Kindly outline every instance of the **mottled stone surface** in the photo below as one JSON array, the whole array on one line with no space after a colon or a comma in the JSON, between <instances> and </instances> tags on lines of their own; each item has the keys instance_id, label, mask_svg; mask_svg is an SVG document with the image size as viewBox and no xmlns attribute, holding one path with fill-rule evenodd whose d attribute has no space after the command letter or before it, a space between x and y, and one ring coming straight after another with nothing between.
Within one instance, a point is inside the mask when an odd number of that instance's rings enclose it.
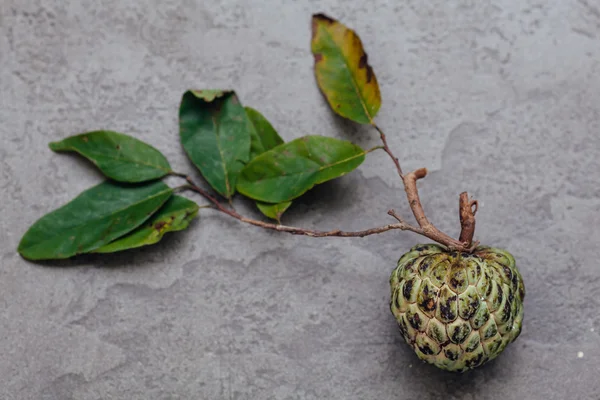
<instances>
[{"instance_id":1,"label":"mottled stone surface","mask_svg":"<svg viewBox=\"0 0 600 400\"><path fill-rule=\"evenodd\" d=\"M598 243L600 235L600 6L593 0L459 0L341 1L227 0L210 2L189 0L0 0L0 400L198 399L504 399L600 399L600 273ZM181 94L188 88L235 87L245 104L261 109L287 140L306 134L323 134L352 140L366 147L378 144L374 131L334 118L315 86L309 49L309 15L321 10L341 19L361 34L381 86L383 103L378 120L407 169L427 166L432 174L420 183L425 209L439 227L456 236L458 193L467 189L480 200L477 236L485 244L508 249L516 258L527 287L523 333L496 361L465 375L452 375L420 362L402 340L388 306L388 277L400 255L421 239L407 232L394 232L363 239L311 239L261 231L208 211L185 232L171 235L158 246L127 253L42 265L25 262L14 251L28 225L102 178L86 161L48 151L47 142L82 131L105 128L131 133L161 149L179 171L193 171L177 141L177 109ZM311 192L295 205L284 222L307 227L358 229L389 222L388 207L410 215L391 164L382 154L371 154L360 170ZM248 215L259 216L248 202L238 201L238 208Z\"/></svg>"}]
</instances>

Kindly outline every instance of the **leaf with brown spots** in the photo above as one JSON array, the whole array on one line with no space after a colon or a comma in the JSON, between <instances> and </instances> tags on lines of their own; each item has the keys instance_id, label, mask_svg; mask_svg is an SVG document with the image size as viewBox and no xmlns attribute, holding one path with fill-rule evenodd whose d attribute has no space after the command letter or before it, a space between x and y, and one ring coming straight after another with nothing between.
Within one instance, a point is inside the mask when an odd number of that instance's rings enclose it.
<instances>
[{"instance_id":1,"label":"leaf with brown spots","mask_svg":"<svg viewBox=\"0 0 600 400\"><path fill-rule=\"evenodd\" d=\"M69 151L76 152L89 160L100 169L104 175L117 181L135 183L161 178L171 172L171 167L165 156L152 146L130 136L112 131L95 131L69 137L59 142L53 142L48 145L52 151Z\"/></svg>"},{"instance_id":2,"label":"leaf with brown spots","mask_svg":"<svg viewBox=\"0 0 600 400\"><path fill-rule=\"evenodd\" d=\"M254 133L254 127L234 92L230 91L208 90L190 90L183 95L179 112L180 138L187 155L200 171L208 183L222 196L229 198L234 194L239 172L249 160L251 137Z\"/></svg>"},{"instance_id":3,"label":"leaf with brown spots","mask_svg":"<svg viewBox=\"0 0 600 400\"><path fill-rule=\"evenodd\" d=\"M342 176L358 167L364 161L366 152L358 146L350 142L333 138L320 136L306 136L278 146L258 156L249 162L240 173L237 188L240 193L255 200L267 203L279 203L291 200L298 197L316 185Z\"/></svg>"},{"instance_id":4,"label":"leaf with brown spots","mask_svg":"<svg viewBox=\"0 0 600 400\"><path fill-rule=\"evenodd\" d=\"M315 74L319 87L334 111L341 116L362 124L372 123L381 105L381 96L377 80L359 37L355 32L339 22L323 14L314 14L312 20L312 39L311 46L315 61Z\"/></svg>"},{"instance_id":5,"label":"leaf with brown spots","mask_svg":"<svg viewBox=\"0 0 600 400\"><path fill-rule=\"evenodd\" d=\"M128 234L96 250L97 253L110 253L139 247L154 244L160 241L165 233L183 230L189 226L190 222L194 219L198 212L199 208L195 202L180 196L174 195L144 224Z\"/></svg>"}]
</instances>

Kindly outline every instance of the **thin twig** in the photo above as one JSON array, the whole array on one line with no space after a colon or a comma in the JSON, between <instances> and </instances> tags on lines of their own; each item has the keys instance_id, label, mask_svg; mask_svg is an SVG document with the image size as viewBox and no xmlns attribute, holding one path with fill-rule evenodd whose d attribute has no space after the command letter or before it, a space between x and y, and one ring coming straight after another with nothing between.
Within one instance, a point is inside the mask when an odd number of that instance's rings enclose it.
<instances>
[{"instance_id":1,"label":"thin twig","mask_svg":"<svg viewBox=\"0 0 600 400\"><path fill-rule=\"evenodd\" d=\"M385 151L390 157L394 163L397 170L399 176L403 179L403 173L398 159L392 152L388 145L385 133L373 122L372 125L378 132L380 135L381 140L384 146L383 148Z\"/></svg>"},{"instance_id":2,"label":"thin twig","mask_svg":"<svg viewBox=\"0 0 600 400\"><path fill-rule=\"evenodd\" d=\"M360 231L346 231L338 230L324 231L293 227L256 220L242 216L234 210L226 207L218 200L203 189L194 183L190 176L183 174L173 174L185 178L188 184L183 186L183 188L193 190L212 203L215 209L232 217L242 222L263 228L298 235L302 235L312 237L362 237L385 232L391 230L407 230L419 233L420 229L409 224L401 220L397 223Z\"/></svg>"}]
</instances>

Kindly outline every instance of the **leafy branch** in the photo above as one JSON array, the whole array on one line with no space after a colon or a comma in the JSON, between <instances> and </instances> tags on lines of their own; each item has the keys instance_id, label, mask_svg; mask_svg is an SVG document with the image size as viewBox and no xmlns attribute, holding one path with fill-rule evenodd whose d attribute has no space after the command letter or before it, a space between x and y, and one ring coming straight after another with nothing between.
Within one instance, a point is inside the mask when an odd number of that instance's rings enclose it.
<instances>
[{"instance_id":1,"label":"leafy branch","mask_svg":"<svg viewBox=\"0 0 600 400\"><path fill-rule=\"evenodd\" d=\"M52 150L60 152L75 152L92 162L106 177L107 181L82 193L72 201L38 220L24 235L18 249L21 255L32 260L64 258L87 252L105 253L124 250L157 243L165 233L186 229L201 207L192 201L174 194L186 190L195 191L210 203L210 207L242 222L269 230L313 237L362 237L394 230L404 230L414 232L457 251L471 252L478 243L473 243L477 202L464 193L460 194L459 213L462 231L458 240L438 230L426 217L417 188L417 181L425 177L428 172L423 168L404 174L399 161L390 148L385 133L374 121L381 104L381 95L375 74L357 34L339 22L322 14L315 14L312 19L312 35L311 46L315 62L314 71L318 86L333 111L339 115L360 124L370 124L378 132L382 145L366 150L348 141L317 135L304 136L286 143L263 115L253 108L244 107L234 90L189 90L183 94L179 110L179 135L184 151L216 194L212 194L191 179L190 173L174 173L167 159L154 147L130 136L112 131L93 131L73 136L49 145ZM316 185L341 177L359 167L367 154L382 148L391 159L404 187L409 204L418 226L409 224L392 209L387 212L397 222L359 231L343 231L338 229L327 231L288 226L281 223L282 216L294 201ZM258 209L267 217L278 221L273 223L242 216L234 209L232 199L238 193L255 201ZM173 190L159 180L170 175L185 178L186 184Z\"/></svg>"}]
</instances>

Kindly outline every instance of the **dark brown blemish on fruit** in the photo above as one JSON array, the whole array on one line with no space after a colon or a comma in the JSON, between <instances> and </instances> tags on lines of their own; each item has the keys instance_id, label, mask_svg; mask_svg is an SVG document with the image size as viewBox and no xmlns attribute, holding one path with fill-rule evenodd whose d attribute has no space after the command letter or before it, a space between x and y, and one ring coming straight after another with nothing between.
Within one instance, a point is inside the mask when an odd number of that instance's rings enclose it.
<instances>
[{"instance_id":1,"label":"dark brown blemish on fruit","mask_svg":"<svg viewBox=\"0 0 600 400\"><path fill-rule=\"evenodd\" d=\"M428 257L424 260L423 260L419 267L422 272L424 272L431 266L432 262L431 258L429 257Z\"/></svg>"},{"instance_id":2,"label":"dark brown blemish on fruit","mask_svg":"<svg viewBox=\"0 0 600 400\"><path fill-rule=\"evenodd\" d=\"M424 306L424 309L427 311L434 311L435 309L435 302L433 298L430 298L426 303Z\"/></svg>"},{"instance_id":3,"label":"dark brown blemish on fruit","mask_svg":"<svg viewBox=\"0 0 600 400\"><path fill-rule=\"evenodd\" d=\"M499 339L498 340L494 341L492 345L490 346L489 351L492 354L496 353L500 346L503 340Z\"/></svg>"},{"instance_id":4,"label":"dark brown blemish on fruit","mask_svg":"<svg viewBox=\"0 0 600 400\"><path fill-rule=\"evenodd\" d=\"M499 285L498 284L497 300L498 304L502 303L504 295L502 287Z\"/></svg>"},{"instance_id":5,"label":"dark brown blemish on fruit","mask_svg":"<svg viewBox=\"0 0 600 400\"><path fill-rule=\"evenodd\" d=\"M468 314L468 318L466 319L470 319L476 312L479 307L480 303L479 299L477 298L473 298L471 302L469 303L470 311Z\"/></svg>"},{"instance_id":6,"label":"dark brown blemish on fruit","mask_svg":"<svg viewBox=\"0 0 600 400\"><path fill-rule=\"evenodd\" d=\"M504 306L503 311L500 322L505 323L510 319L511 313L511 303L507 301Z\"/></svg>"},{"instance_id":7,"label":"dark brown blemish on fruit","mask_svg":"<svg viewBox=\"0 0 600 400\"><path fill-rule=\"evenodd\" d=\"M315 63L316 63L320 62L323 58L322 54L320 53L315 53L314 56Z\"/></svg>"},{"instance_id":8,"label":"dark brown blemish on fruit","mask_svg":"<svg viewBox=\"0 0 600 400\"><path fill-rule=\"evenodd\" d=\"M484 332L484 340L486 340L496 335L498 331L495 323L492 323Z\"/></svg>"},{"instance_id":9,"label":"dark brown blemish on fruit","mask_svg":"<svg viewBox=\"0 0 600 400\"><path fill-rule=\"evenodd\" d=\"M155 224L154 223L154 228L158 231L160 231L166 224L166 222L164 221L160 221Z\"/></svg>"},{"instance_id":10,"label":"dark brown blemish on fruit","mask_svg":"<svg viewBox=\"0 0 600 400\"><path fill-rule=\"evenodd\" d=\"M407 318L411 326L415 329L420 330L420 329L422 322L419 315L416 313L408 316Z\"/></svg>"},{"instance_id":11,"label":"dark brown blemish on fruit","mask_svg":"<svg viewBox=\"0 0 600 400\"><path fill-rule=\"evenodd\" d=\"M434 311L436 306L434 298L430 296L430 292L429 287L427 284L423 289L422 293L424 297L422 302L420 303L420 307L425 311L429 312Z\"/></svg>"},{"instance_id":12,"label":"dark brown blemish on fruit","mask_svg":"<svg viewBox=\"0 0 600 400\"><path fill-rule=\"evenodd\" d=\"M395 302L397 307L397 308L401 308L400 300L400 296L396 296Z\"/></svg>"},{"instance_id":13,"label":"dark brown blemish on fruit","mask_svg":"<svg viewBox=\"0 0 600 400\"><path fill-rule=\"evenodd\" d=\"M461 280L456 278L457 277L453 277L450 281L450 283L453 289L455 289L463 285L464 283L465 282Z\"/></svg>"},{"instance_id":14,"label":"dark brown blemish on fruit","mask_svg":"<svg viewBox=\"0 0 600 400\"><path fill-rule=\"evenodd\" d=\"M434 311L436 307L436 305L435 301L433 297L429 296L429 288L426 286L423 290L424 297L423 300L420 304L421 309L425 311L430 312Z\"/></svg>"},{"instance_id":15,"label":"dark brown blemish on fruit","mask_svg":"<svg viewBox=\"0 0 600 400\"><path fill-rule=\"evenodd\" d=\"M453 351L448 349L447 348L444 352L447 358L452 361L456 361L457 360L459 356L458 352Z\"/></svg>"},{"instance_id":16,"label":"dark brown blemish on fruit","mask_svg":"<svg viewBox=\"0 0 600 400\"><path fill-rule=\"evenodd\" d=\"M471 368L472 368L478 365L482 362L484 354L482 353L484 352L480 352L477 356L467 360L465 362L466 367Z\"/></svg>"},{"instance_id":17,"label":"dark brown blemish on fruit","mask_svg":"<svg viewBox=\"0 0 600 400\"><path fill-rule=\"evenodd\" d=\"M519 281L518 282L518 277L516 273L512 275L512 281L511 279L513 289L516 290L517 290Z\"/></svg>"},{"instance_id":18,"label":"dark brown blemish on fruit","mask_svg":"<svg viewBox=\"0 0 600 400\"><path fill-rule=\"evenodd\" d=\"M482 326L489 320L490 316L489 311L488 312L486 308L485 311L481 313L476 315L473 321L475 327L478 329Z\"/></svg>"},{"instance_id":19,"label":"dark brown blemish on fruit","mask_svg":"<svg viewBox=\"0 0 600 400\"><path fill-rule=\"evenodd\" d=\"M426 355L433 355L434 353L434 352L429 345L430 344L424 344L426 345L418 346L418 347L421 352Z\"/></svg>"},{"instance_id":20,"label":"dark brown blemish on fruit","mask_svg":"<svg viewBox=\"0 0 600 400\"><path fill-rule=\"evenodd\" d=\"M403 337L406 336L406 330L402 323L400 322L398 322L398 327L400 331L400 332Z\"/></svg>"},{"instance_id":21,"label":"dark brown blemish on fruit","mask_svg":"<svg viewBox=\"0 0 600 400\"><path fill-rule=\"evenodd\" d=\"M464 319L469 320L475 315L479 307L480 303L478 298L476 297L471 297L470 300L467 305L467 309L464 316L461 315Z\"/></svg>"},{"instance_id":22,"label":"dark brown blemish on fruit","mask_svg":"<svg viewBox=\"0 0 600 400\"><path fill-rule=\"evenodd\" d=\"M443 341L444 339L443 333L439 327L438 326L434 326L431 328L430 335L432 335L434 340L435 340L439 343Z\"/></svg>"},{"instance_id":23,"label":"dark brown blemish on fruit","mask_svg":"<svg viewBox=\"0 0 600 400\"><path fill-rule=\"evenodd\" d=\"M523 285L520 285L519 288L519 295L521 299L523 299L525 295L525 290Z\"/></svg>"},{"instance_id":24,"label":"dark brown blemish on fruit","mask_svg":"<svg viewBox=\"0 0 600 400\"><path fill-rule=\"evenodd\" d=\"M465 351L468 352L472 352L476 349L479 344L479 342L475 340L473 340L469 345L465 347Z\"/></svg>"},{"instance_id":25,"label":"dark brown blemish on fruit","mask_svg":"<svg viewBox=\"0 0 600 400\"><path fill-rule=\"evenodd\" d=\"M506 266L503 266L503 269L505 274L509 281L513 280L512 279L512 272L510 268Z\"/></svg>"},{"instance_id":26,"label":"dark brown blemish on fruit","mask_svg":"<svg viewBox=\"0 0 600 400\"><path fill-rule=\"evenodd\" d=\"M416 259L412 259L414 260L410 260L404 267L405 270L413 272L414 270L414 264L415 266Z\"/></svg>"},{"instance_id":27,"label":"dark brown blemish on fruit","mask_svg":"<svg viewBox=\"0 0 600 400\"><path fill-rule=\"evenodd\" d=\"M488 279L488 285L486 289L485 297L489 297L492 291L493 285L492 281L491 283L491 278L487 277Z\"/></svg>"},{"instance_id":28,"label":"dark brown blemish on fruit","mask_svg":"<svg viewBox=\"0 0 600 400\"><path fill-rule=\"evenodd\" d=\"M409 280L408 282L407 280L403 288L403 295L405 299L409 300L411 296L412 289L414 284L413 280Z\"/></svg>"},{"instance_id":29,"label":"dark brown blemish on fruit","mask_svg":"<svg viewBox=\"0 0 600 400\"><path fill-rule=\"evenodd\" d=\"M442 317L446 320L453 321L456 317L456 315L452 309L452 302L456 301L456 296L451 296L451 297L447 299L447 301L440 304L440 312Z\"/></svg>"},{"instance_id":30,"label":"dark brown blemish on fruit","mask_svg":"<svg viewBox=\"0 0 600 400\"><path fill-rule=\"evenodd\" d=\"M458 327L454 330L454 331L451 338L453 342L460 344L461 343L465 340L467 336L470 332L470 330L467 325L462 325Z\"/></svg>"}]
</instances>

